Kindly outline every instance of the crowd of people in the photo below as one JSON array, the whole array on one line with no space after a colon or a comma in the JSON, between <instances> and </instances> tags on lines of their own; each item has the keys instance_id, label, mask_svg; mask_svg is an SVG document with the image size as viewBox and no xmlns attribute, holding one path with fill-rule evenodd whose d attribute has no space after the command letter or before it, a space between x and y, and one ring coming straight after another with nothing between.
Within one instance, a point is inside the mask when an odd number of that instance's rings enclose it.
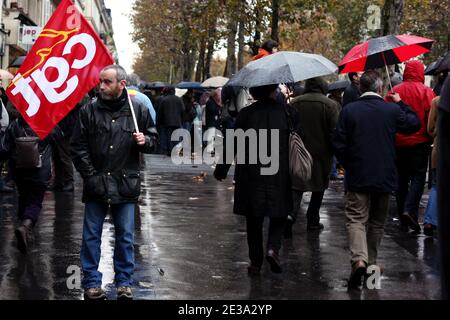
<instances>
[{"instance_id":1,"label":"crowd of people","mask_svg":"<svg viewBox=\"0 0 450 320\"><path fill-rule=\"evenodd\" d=\"M377 70L348 73L349 82L347 86L329 91L327 82L321 77L306 80L298 95L282 84L251 88L250 92L258 101L238 113L235 123L235 129L265 129L286 131L287 116L284 110L289 109L298 125L298 132L313 159L312 179L300 185L290 184L289 173L281 170L273 177L269 178L261 176L258 169L263 165L240 164L236 165L234 213L246 216L250 264L248 274L259 275L263 263L262 222L264 216L270 219L265 256L273 272L282 272L279 254L282 237L291 238L293 226L299 213L304 192L312 192L306 215L306 232L320 231L325 227L320 221L320 210L324 194L331 179L336 179L336 162L344 171L345 206L350 254L351 269L348 284L350 288L360 288L368 266L377 265L378 250L383 236L391 198L395 196L399 221L399 229L403 232L422 233L422 228L419 219L419 209L426 181L427 173L432 187L423 222L423 234L434 237L438 222L436 179L437 154L437 119L440 90L449 70L440 72L434 91L425 84L424 64L416 59L405 63L403 75L395 74L393 87L389 88ZM288 168L289 160L283 152L287 150L288 137L280 134L280 168ZM229 164L221 164L216 167L215 176L218 180L224 180L229 169ZM427 169L431 155L431 167Z\"/></svg>"},{"instance_id":2,"label":"crowd of people","mask_svg":"<svg viewBox=\"0 0 450 320\"><path fill-rule=\"evenodd\" d=\"M40 214L45 191L49 188L57 192L72 192L74 188L74 166L83 179L83 201L85 205L81 261L86 299L105 299L105 294L101 287L101 274L98 270L102 227L106 214L110 211L114 221L116 238L114 261L115 281L119 298L130 299L134 264L133 241L135 207L140 194L140 170L143 166L142 153L158 153L170 156L178 141L172 141L172 132L181 128L188 130L196 141L210 153L201 133L209 129L257 129L280 130L279 156L280 168L276 174L267 176L261 175L262 164L236 164L235 179L234 213L245 216L250 263L248 273L253 276L259 275L265 258L273 272L280 274L283 270L279 255L283 238L291 238L305 192L313 193L306 212L306 232L319 232L325 227L320 221L321 204L330 181L342 177L345 190L345 211L351 260L349 288L359 287L368 267L377 264L378 250L383 236L391 196L395 196L399 220L399 228L404 232L420 233L419 208L428 172L433 184L424 218L423 233L432 237L437 229L437 147L439 94L448 72L441 73L434 91L424 84L424 65L418 60L406 62L401 81L389 91L380 73L374 70L348 74L349 82L332 89L323 77L310 78L302 84L278 84L249 88L224 87L207 90L190 89L180 98L173 85L141 93L139 76L129 75L119 65L111 65L101 71L99 84L44 140L39 140L2 91L1 138L0 157L8 173L1 181L2 192L10 192L17 188L19 225L15 231L18 249L25 255L29 249L31 236ZM312 178L304 183L293 185L289 175L289 122L294 124L293 130L299 134L313 159ZM265 42L254 60L277 52L278 44L272 40ZM231 163L216 165L214 176L220 181L226 179ZM266 249L263 245L263 224L265 216L270 219ZM135 129L130 108L134 108L138 125Z\"/></svg>"}]
</instances>

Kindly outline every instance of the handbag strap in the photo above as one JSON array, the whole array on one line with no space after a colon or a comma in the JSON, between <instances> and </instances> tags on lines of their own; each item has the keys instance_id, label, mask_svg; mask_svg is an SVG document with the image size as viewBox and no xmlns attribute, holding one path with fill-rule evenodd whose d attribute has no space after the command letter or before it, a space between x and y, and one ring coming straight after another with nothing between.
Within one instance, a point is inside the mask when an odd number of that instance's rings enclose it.
<instances>
[{"instance_id":1,"label":"handbag strap","mask_svg":"<svg viewBox=\"0 0 450 320\"><path fill-rule=\"evenodd\" d=\"M287 105L283 107L287 118L289 131L292 132L294 131L294 127L292 117L288 110L289 106Z\"/></svg>"},{"instance_id":2,"label":"handbag strap","mask_svg":"<svg viewBox=\"0 0 450 320\"><path fill-rule=\"evenodd\" d=\"M15 121L17 122L17 126L19 130L19 132L22 131L25 136L25 137L29 137L28 133L27 132L26 127L20 124L20 120L18 117Z\"/></svg>"}]
</instances>

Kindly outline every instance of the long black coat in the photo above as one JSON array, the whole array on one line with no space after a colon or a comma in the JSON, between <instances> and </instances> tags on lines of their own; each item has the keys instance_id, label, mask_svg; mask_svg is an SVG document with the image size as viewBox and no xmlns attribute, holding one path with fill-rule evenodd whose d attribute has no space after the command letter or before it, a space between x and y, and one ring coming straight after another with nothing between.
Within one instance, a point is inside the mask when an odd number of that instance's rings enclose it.
<instances>
[{"instance_id":1,"label":"long black coat","mask_svg":"<svg viewBox=\"0 0 450 320\"><path fill-rule=\"evenodd\" d=\"M74 165L84 179L83 196L83 201L97 201L112 204L137 202L140 192L139 153L150 153L155 147L157 135L152 119L147 108L132 98L139 129L145 136L146 144L138 147L132 135L135 130L126 94L121 108L114 111L99 99L82 107L79 113L79 117L71 139L71 152Z\"/></svg>"},{"instance_id":2,"label":"long black coat","mask_svg":"<svg viewBox=\"0 0 450 320\"><path fill-rule=\"evenodd\" d=\"M168 95L163 97L159 102L158 111L158 116L157 120L158 126L165 127L176 127L178 128L182 126L183 120L183 116L185 109L185 107L182 99L176 95L172 94L173 95Z\"/></svg>"},{"instance_id":3,"label":"long black coat","mask_svg":"<svg viewBox=\"0 0 450 320\"><path fill-rule=\"evenodd\" d=\"M213 128L220 129L220 122L222 109L221 108L215 101L212 97L207 102L205 108L205 124L206 128Z\"/></svg>"},{"instance_id":4,"label":"long black coat","mask_svg":"<svg viewBox=\"0 0 450 320\"><path fill-rule=\"evenodd\" d=\"M244 130L253 129L268 129L268 138L270 135L270 129L279 129L279 149L275 151L279 158L279 169L277 173L273 175L261 175L261 168L269 166L262 166L259 160L257 164L241 164L237 163L235 174L234 213L241 215L264 217L285 217L292 211L292 195L291 182L289 174L289 150L288 145L289 133L286 114L283 106L277 104L274 100L266 99L257 102L241 110L237 117L235 128ZM216 178L224 179L226 176L231 164L217 164L214 174ZM249 153L249 146L247 142L245 149L239 149L236 151L238 158L240 153L245 152L247 160ZM298 117L296 111L289 107L294 117ZM259 131L257 135L259 145ZM270 142L270 137L266 140Z\"/></svg>"}]
</instances>

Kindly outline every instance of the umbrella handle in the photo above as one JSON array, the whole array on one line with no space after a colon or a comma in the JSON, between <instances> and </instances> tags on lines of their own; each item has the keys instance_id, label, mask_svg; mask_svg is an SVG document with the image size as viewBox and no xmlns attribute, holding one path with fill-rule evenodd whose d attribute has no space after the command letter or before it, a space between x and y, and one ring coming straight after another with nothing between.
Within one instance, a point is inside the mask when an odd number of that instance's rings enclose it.
<instances>
[{"instance_id":1,"label":"umbrella handle","mask_svg":"<svg viewBox=\"0 0 450 320\"><path fill-rule=\"evenodd\" d=\"M388 65L385 65L387 74L388 75L389 85L392 92L393 92L393 89L390 76L389 74L389 70L387 66Z\"/></svg>"},{"instance_id":2,"label":"umbrella handle","mask_svg":"<svg viewBox=\"0 0 450 320\"><path fill-rule=\"evenodd\" d=\"M385 56L383 51L382 54L381 52L383 58L386 70L387 76L388 76L389 84L391 92L393 92L393 89L391 80L388 67L386 63L386 61Z\"/></svg>"}]
</instances>

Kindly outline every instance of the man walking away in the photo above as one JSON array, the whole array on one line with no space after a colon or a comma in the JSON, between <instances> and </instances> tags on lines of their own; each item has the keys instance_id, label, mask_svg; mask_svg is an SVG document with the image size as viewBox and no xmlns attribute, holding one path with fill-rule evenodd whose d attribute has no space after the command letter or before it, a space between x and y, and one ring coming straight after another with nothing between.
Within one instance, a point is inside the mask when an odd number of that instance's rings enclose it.
<instances>
[{"instance_id":1,"label":"man walking away","mask_svg":"<svg viewBox=\"0 0 450 320\"><path fill-rule=\"evenodd\" d=\"M383 83L379 73L375 71L367 71L361 78L361 98L345 107L341 113L333 139L333 147L337 158L346 170L346 186L345 207L349 244L351 255L351 273L348 284L349 289L359 286L368 265L376 265L379 246L384 233L384 228L389 206L390 193L397 189L397 173L395 161L395 133L412 134L420 129L420 121L414 112L402 102L399 94L390 94L390 98L397 103L386 103L381 96L383 88Z\"/></svg>"},{"instance_id":2,"label":"man walking away","mask_svg":"<svg viewBox=\"0 0 450 320\"><path fill-rule=\"evenodd\" d=\"M418 61L410 61L406 63L403 79L405 80L399 85L394 87L393 91L397 93L401 96L403 101L413 109L419 118L421 125L420 130L413 134L398 134L396 138L397 154L397 166L399 177L399 182L398 189L396 193L397 203L397 209L400 220L400 230L407 232L409 227L416 233L420 233L421 229L418 220L418 212L421 198L423 193L428 165L428 160L431 149L432 138L428 135L427 128L428 117L431 106L432 100L435 96L434 92L428 87L424 85L424 65ZM392 101L388 95L385 101Z\"/></svg>"},{"instance_id":3,"label":"man walking away","mask_svg":"<svg viewBox=\"0 0 450 320\"><path fill-rule=\"evenodd\" d=\"M159 115L158 116L158 123L161 127L161 145L163 152L168 156L172 155L171 154L172 149L177 142L172 142L171 138L173 131L182 127L182 123L183 115L185 108L184 104L181 98L175 95L175 88L170 86L167 90L167 95L160 100L158 108Z\"/></svg>"},{"instance_id":4,"label":"man walking away","mask_svg":"<svg viewBox=\"0 0 450 320\"><path fill-rule=\"evenodd\" d=\"M325 191L328 187L333 154L331 143L331 138L337 122L339 114L339 106L332 100L325 96L328 90L328 83L321 77L306 80L304 95L294 98L291 104L298 112L301 126L304 136L304 141L306 149L310 152L313 158L312 177L307 183L300 185L293 185L294 208L292 213L288 218L285 234L285 238L291 238L291 230L293 223L296 219L304 192L312 191L312 193L307 212L307 231L322 230L325 227L320 222L320 209Z\"/></svg>"}]
</instances>

